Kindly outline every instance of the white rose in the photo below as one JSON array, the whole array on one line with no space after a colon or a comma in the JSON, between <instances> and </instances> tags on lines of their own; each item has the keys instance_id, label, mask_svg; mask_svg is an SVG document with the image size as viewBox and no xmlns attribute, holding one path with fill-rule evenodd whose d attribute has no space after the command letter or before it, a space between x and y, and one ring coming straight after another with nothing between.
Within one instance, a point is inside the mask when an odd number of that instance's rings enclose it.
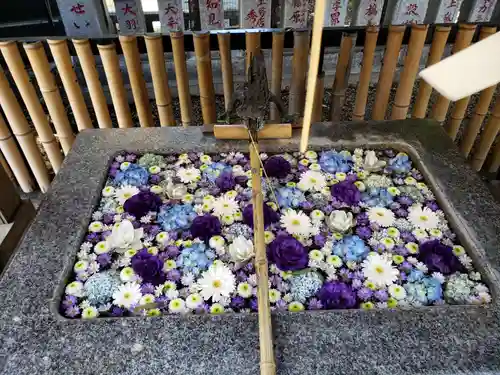
<instances>
[{"instance_id":1,"label":"white rose","mask_svg":"<svg viewBox=\"0 0 500 375\"><path fill-rule=\"evenodd\" d=\"M140 250L143 246L141 239L143 236L143 228L135 229L130 221L124 220L113 227L111 235L107 237L106 241L110 249L114 249L117 253L123 253L129 249Z\"/></svg>"},{"instance_id":2,"label":"white rose","mask_svg":"<svg viewBox=\"0 0 500 375\"><path fill-rule=\"evenodd\" d=\"M236 269L239 269L246 262L251 259L255 255L253 243L252 241L242 236L237 236L234 240L229 246L228 248L231 258L236 264Z\"/></svg>"},{"instance_id":3,"label":"white rose","mask_svg":"<svg viewBox=\"0 0 500 375\"><path fill-rule=\"evenodd\" d=\"M363 167L366 171L373 172L374 172L381 170L384 166L385 168L386 162L382 161L377 158L375 151L367 151L366 154L364 162Z\"/></svg>"},{"instance_id":4,"label":"white rose","mask_svg":"<svg viewBox=\"0 0 500 375\"><path fill-rule=\"evenodd\" d=\"M330 229L334 231L340 232L342 233L347 231L355 225L352 213L351 212L347 212L340 210L334 210L330 215L328 219L327 223Z\"/></svg>"},{"instance_id":5,"label":"white rose","mask_svg":"<svg viewBox=\"0 0 500 375\"><path fill-rule=\"evenodd\" d=\"M187 187L183 184L174 184L173 182L169 182L167 186L166 191L167 194L170 199L182 199L187 192Z\"/></svg>"}]
</instances>

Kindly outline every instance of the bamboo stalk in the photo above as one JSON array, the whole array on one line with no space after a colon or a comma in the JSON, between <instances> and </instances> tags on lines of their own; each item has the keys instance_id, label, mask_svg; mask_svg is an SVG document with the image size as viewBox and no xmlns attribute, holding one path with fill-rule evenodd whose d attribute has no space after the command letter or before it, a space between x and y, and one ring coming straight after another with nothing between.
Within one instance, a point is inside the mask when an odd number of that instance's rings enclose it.
<instances>
[{"instance_id":1,"label":"bamboo stalk","mask_svg":"<svg viewBox=\"0 0 500 375\"><path fill-rule=\"evenodd\" d=\"M200 98L202 113L204 124L212 124L216 122L215 93L213 81L211 60L209 32L205 32L203 33L194 33L193 35L198 77L198 82L200 90Z\"/></svg>"},{"instance_id":2,"label":"bamboo stalk","mask_svg":"<svg viewBox=\"0 0 500 375\"><path fill-rule=\"evenodd\" d=\"M164 52L161 35L156 35L152 36L144 36L151 71L156 103L158 110L161 126L175 126L176 124L173 112L172 99L170 89L168 83L168 77L165 64Z\"/></svg>"},{"instance_id":3,"label":"bamboo stalk","mask_svg":"<svg viewBox=\"0 0 500 375\"><path fill-rule=\"evenodd\" d=\"M470 45L476 29L476 25L466 24L460 24L455 43L452 52L454 54L467 47ZM442 122L446 119L446 117L450 104L450 100L443 96L439 94L437 101L434 106L432 110L431 117L437 121Z\"/></svg>"},{"instance_id":4,"label":"bamboo stalk","mask_svg":"<svg viewBox=\"0 0 500 375\"><path fill-rule=\"evenodd\" d=\"M85 79L93 107L97 120L99 128L112 128L112 122L105 96L98 74L94 57L89 40L87 39L75 39L73 42Z\"/></svg>"},{"instance_id":5,"label":"bamboo stalk","mask_svg":"<svg viewBox=\"0 0 500 375\"><path fill-rule=\"evenodd\" d=\"M498 133L500 129L500 99L496 104L486 125L482 133L481 131L479 144L472 157L471 163L474 170L479 171L482 167L490 149L493 144ZM495 162L491 165L494 166Z\"/></svg>"},{"instance_id":6,"label":"bamboo stalk","mask_svg":"<svg viewBox=\"0 0 500 375\"><path fill-rule=\"evenodd\" d=\"M84 98L75 73L73 67L66 40L47 40L48 43L57 68L71 108L79 131L92 128L92 124Z\"/></svg>"},{"instance_id":7,"label":"bamboo stalk","mask_svg":"<svg viewBox=\"0 0 500 375\"><path fill-rule=\"evenodd\" d=\"M436 26L426 66L428 67L440 61L443 55L447 40L451 30L451 26ZM420 80L419 89L413 111L413 118L425 118L429 101L432 93L432 88L428 83L423 80Z\"/></svg>"},{"instance_id":8,"label":"bamboo stalk","mask_svg":"<svg viewBox=\"0 0 500 375\"><path fill-rule=\"evenodd\" d=\"M2 68L0 66L0 104L16 138L35 177L40 187L42 192L46 192L50 184L50 180L47 169L36 143L35 138L26 118L9 84Z\"/></svg>"},{"instance_id":9,"label":"bamboo stalk","mask_svg":"<svg viewBox=\"0 0 500 375\"><path fill-rule=\"evenodd\" d=\"M498 170L500 166L500 142L498 142L495 147L492 154L491 161L490 165L488 170L489 170L490 173L496 173Z\"/></svg>"},{"instance_id":10,"label":"bamboo stalk","mask_svg":"<svg viewBox=\"0 0 500 375\"><path fill-rule=\"evenodd\" d=\"M294 31L294 42L292 64L292 74L289 95L289 109L288 111L289 115L301 115L303 111L306 85L306 75L308 63L309 51L309 31Z\"/></svg>"},{"instance_id":11,"label":"bamboo stalk","mask_svg":"<svg viewBox=\"0 0 500 375\"><path fill-rule=\"evenodd\" d=\"M230 111L232 106L233 98L233 72L231 58L230 37L232 36L228 33L218 33L217 35L219 48L221 67L223 82L224 99L225 103L225 108L226 112Z\"/></svg>"},{"instance_id":12,"label":"bamboo stalk","mask_svg":"<svg viewBox=\"0 0 500 375\"><path fill-rule=\"evenodd\" d=\"M261 36L260 32L246 32L245 35L246 57L246 65L245 72L248 68L250 63L250 59L252 55L260 54L261 50Z\"/></svg>"},{"instance_id":13,"label":"bamboo stalk","mask_svg":"<svg viewBox=\"0 0 500 375\"><path fill-rule=\"evenodd\" d=\"M321 122L322 118L323 107L324 93L324 81L325 75L324 71L319 73L318 74L315 95L314 99L313 112L311 121L312 123Z\"/></svg>"},{"instance_id":14,"label":"bamboo stalk","mask_svg":"<svg viewBox=\"0 0 500 375\"><path fill-rule=\"evenodd\" d=\"M121 71L114 43L110 43L112 44L98 45L99 52L109 88L111 97L116 114L119 128L130 128L134 126L129 105Z\"/></svg>"},{"instance_id":15,"label":"bamboo stalk","mask_svg":"<svg viewBox=\"0 0 500 375\"><path fill-rule=\"evenodd\" d=\"M74 136L69 121L60 93L56 85L54 76L51 72L50 68L44 48L41 42L25 43L24 48L29 60L42 95L46 103L49 114L56 130L56 135L60 142L65 155L68 153L74 140Z\"/></svg>"},{"instance_id":16,"label":"bamboo stalk","mask_svg":"<svg viewBox=\"0 0 500 375\"><path fill-rule=\"evenodd\" d=\"M271 93L277 97L277 98L281 99L281 90L283 70L283 61L284 39L285 35L283 31L273 32L272 45L272 64L271 87ZM270 120L280 122L281 116L277 106L273 103L271 103L270 108Z\"/></svg>"},{"instance_id":17,"label":"bamboo stalk","mask_svg":"<svg viewBox=\"0 0 500 375\"><path fill-rule=\"evenodd\" d=\"M456 102L453 109L450 120L445 126L445 129L451 138L455 140L463 120L470 100L470 96L469 96ZM483 26L480 31L479 40L482 40L492 35L496 32L496 27L491 27ZM470 122L469 124L466 128L470 127ZM473 126L477 126L474 123ZM489 102L487 105L489 106Z\"/></svg>"},{"instance_id":18,"label":"bamboo stalk","mask_svg":"<svg viewBox=\"0 0 500 375\"><path fill-rule=\"evenodd\" d=\"M27 109L40 140L47 154L48 159L55 173L59 171L61 165L63 160L60 147L54 134L51 128L47 117L40 103L39 99L26 71L25 66L20 54L17 44L12 41L0 43L0 47L8 68L14 80Z\"/></svg>"},{"instance_id":19,"label":"bamboo stalk","mask_svg":"<svg viewBox=\"0 0 500 375\"><path fill-rule=\"evenodd\" d=\"M0 113L0 149L4 156L17 181L23 192L28 193L33 192L33 182L29 172L19 151L10 131L9 130L2 115Z\"/></svg>"},{"instance_id":20,"label":"bamboo stalk","mask_svg":"<svg viewBox=\"0 0 500 375\"><path fill-rule=\"evenodd\" d=\"M231 125L221 125L215 124L213 127L213 133L216 139L237 139L250 140L247 126L243 124ZM292 138L292 125L288 123L286 124L266 124L258 133L258 139L277 139Z\"/></svg>"},{"instance_id":21,"label":"bamboo stalk","mask_svg":"<svg viewBox=\"0 0 500 375\"><path fill-rule=\"evenodd\" d=\"M325 10L325 1L316 1L314 11L315 16L313 22L311 52L310 63L308 73L307 91L304 114L300 144L300 152L305 153L308 146L309 135L315 95L316 91L316 83L321 55L323 51L321 47L321 43L323 31L323 27Z\"/></svg>"},{"instance_id":22,"label":"bamboo stalk","mask_svg":"<svg viewBox=\"0 0 500 375\"><path fill-rule=\"evenodd\" d=\"M420 61L428 30L428 25L413 24L412 26L410 40L407 55L404 62L404 67L399 80L399 85L397 89L391 116L392 120L406 119L412 95L413 88L420 64Z\"/></svg>"},{"instance_id":23,"label":"bamboo stalk","mask_svg":"<svg viewBox=\"0 0 500 375\"><path fill-rule=\"evenodd\" d=\"M363 57L362 64L356 96L355 103L355 107L352 115L353 120L364 120L366 110L366 106L373 67L374 54L376 48L379 29L377 26L368 26L366 30L365 42L363 50Z\"/></svg>"},{"instance_id":24,"label":"bamboo stalk","mask_svg":"<svg viewBox=\"0 0 500 375\"><path fill-rule=\"evenodd\" d=\"M260 164L258 145L254 142L251 142L249 147L252 176L252 193L255 253L255 266L258 279L258 287L257 291L258 305L259 333L260 355L260 370L261 375L274 375L276 371L275 361L273 347L272 326L269 301L268 280L268 266L264 236L263 197L261 187Z\"/></svg>"},{"instance_id":25,"label":"bamboo stalk","mask_svg":"<svg viewBox=\"0 0 500 375\"><path fill-rule=\"evenodd\" d=\"M389 100L390 92L392 86L394 73L396 68L406 25L389 25L389 32L382 67L376 89L376 94L372 117L375 120L384 120Z\"/></svg>"},{"instance_id":26,"label":"bamboo stalk","mask_svg":"<svg viewBox=\"0 0 500 375\"><path fill-rule=\"evenodd\" d=\"M189 82L186 63L184 45L184 36L183 32L170 32L174 61L177 86L181 112L181 120L184 127L190 126L192 119L192 106L189 88Z\"/></svg>"},{"instance_id":27,"label":"bamboo stalk","mask_svg":"<svg viewBox=\"0 0 500 375\"><path fill-rule=\"evenodd\" d=\"M339 121L343 104L345 99L345 92L347 88L352 56L353 46L355 46L356 33L344 33L342 37L335 75L334 82L332 88L332 96L330 114L331 121Z\"/></svg>"},{"instance_id":28,"label":"bamboo stalk","mask_svg":"<svg viewBox=\"0 0 500 375\"><path fill-rule=\"evenodd\" d=\"M120 35L119 38L123 52L133 96L141 127L150 127L154 125L153 121L152 112L148 96L146 85L142 71L142 67L137 44L137 37L132 35Z\"/></svg>"}]
</instances>

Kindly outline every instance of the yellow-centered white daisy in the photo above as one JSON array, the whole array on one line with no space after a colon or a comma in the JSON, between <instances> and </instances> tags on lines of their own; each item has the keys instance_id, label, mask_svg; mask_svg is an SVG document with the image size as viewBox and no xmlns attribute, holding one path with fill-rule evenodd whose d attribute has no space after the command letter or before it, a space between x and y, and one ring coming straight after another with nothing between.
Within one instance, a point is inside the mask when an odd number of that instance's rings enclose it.
<instances>
[{"instance_id":1,"label":"yellow-centered white daisy","mask_svg":"<svg viewBox=\"0 0 500 375\"><path fill-rule=\"evenodd\" d=\"M422 208L422 206L418 205L414 205L409 208L409 212L408 217L409 220L416 228L429 230L437 228L440 222L439 218L436 213L427 207Z\"/></svg>"},{"instance_id":2,"label":"yellow-centered white daisy","mask_svg":"<svg viewBox=\"0 0 500 375\"><path fill-rule=\"evenodd\" d=\"M382 227L388 227L392 226L395 220L395 215L391 210L381 207L371 207L368 211L368 217L370 221L379 225Z\"/></svg>"}]
</instances>

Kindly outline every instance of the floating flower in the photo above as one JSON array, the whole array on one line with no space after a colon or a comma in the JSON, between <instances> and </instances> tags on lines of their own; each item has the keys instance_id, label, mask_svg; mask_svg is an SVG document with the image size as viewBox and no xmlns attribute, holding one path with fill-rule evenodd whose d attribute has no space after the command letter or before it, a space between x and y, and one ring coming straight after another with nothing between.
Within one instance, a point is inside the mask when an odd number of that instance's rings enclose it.
<instances>
[{"instance_id":1,"label":"floating flower","mask_svg":"<svg viewBox=\"0 0 500 375\"><path fill-rule=\"evenodd\" d=\"M113 303L119 307L123 307L127 309L130 309L136 306L139 302L142 296L139 284L130 282L131 283L122 284L118 289L118 290L113 293Z\"/></svg>"},{"instance_id":2,"label":"floating flower","mask_svg":"<svg viewBox=\"0 0 500 375\"><path fill-rule=\"evenodd\" d=\"M374 283L378 287L384 287L393 284L397 279L399 272L396 268L392 266L392 259L388 257L375 253L370 253L367 258L363 261L362 265L363 273L368 281Z\"/></svg>"},{"instance_id":3,"label":"floating flower","mask_svg":"<svg viewBox=\"0 0 500 375\"><path fill-rule=\"evenodd\" d=\"M285 208L295 208L299 207L301 203L306 201L304 193L299 189L295 187L284 187L278 189L275 191L279 206Z\"/></svg>"},{"instance_id":4,"label":"floating flower","mask_svg":"<svg viewBox=\"0 0 500 375\"><path fill-rule=\"evenodd\" d=\"M197 216L192 222L190 230L193 237L197 237L205 241L209 240L213 236L221 234L221 225L219 219L215 216L207 214L202 216Z\"/></svg>"},{"instance_id":5,"label":"floating flower","mask_svg":"<svg viewBox=\"0 0 500 375\"><path fill-rule=\"evenodd\" d=\"M139 252L133 257L131 262L134 272L142 278L145 282L150 283L154 285L159 285L165 281L165 276L163 272L163 263L159 257L151 254L145 249L144 249Z\"/></svg>"},{"instance_id":6,"label":"floating flower","mask_svg":"<svg viewBox=\"0 0 500 375\"><path fill-rule=\"evenodd\" d=\"M361 193L356 185L350 181L345 180L337 183L332 186L331 191L332 196L341 202L351 206L358 204L361 198Z\"/></svg>"},{"instance_id":7,"label":"floating flower","mask_svg":"<svg viewBox=\"0 0 500 375\"><path fill-rule=\"evenodd\" d=\"M308 265L308 252L300 242L293 237L288 235L278 235L274 241L272 241L268 247L268 255L270 262L275 263L278 268L283 271L291 271L303 269Z\"/></svg>"},{"instance_id":8,"label":"floating flower","mask_svg":"<svg viewBox=\"0 0 500 375\"><path fill-rule=\"evenodd\" d=\"M124 170L118 171L115 177L114 182L119 185L130 185L136 187L146 185L148 181L149 175L148 171L144 168L136 164L131 164Z\"/></svg>"},{"instance_id":9,"label":"floating flower","mask_svg":"<svg viewBox=\"0 0 500 375\"><path fill-rule=\"evenodd\" d=\"M150 192L140 192L134 195L125 201L123 205L125 212L129 213L138 219L144 216L150 212L157 212L162 203L161 198L157 194Z\"/></svg>"},{"instance_id":10,"label":"floating flower","mask_svg":"<svg viewBox=\"0 0 500 375\"><path fill-rule=\"evenodd\" d=\"M371 207L368 211L368 217L371 222L379 225L382 227L389 227L393 225L395 219L395 215L391 210L381 207Z\"/></svg>"},{"instance_id":11,"label":"floating flower","mask_svg":"<svg viewBox=\"0 0 500 375\"><path fill-rule=\"evenodd\" d=\"M341 282L326 282L321 288L318 293L318 297L321 302L325 308L330 309L345 309L352 308L356 306L356 295L352 287L345 283Z\"/></svg>"},{"instance_id":12,"label":"floating flower","mask_svg":"<svg viewBox=\"0 0 500 375\"><path fill-rule=\"evenodd\" d=\"M355 235L350 235L344 237L333 245L332 252L333 254L343 258L347 261L360 261L366 257L369 251L369 249L365 244L363 240Z\"/></svg>"},{"instance_id":13,"label":"floating flower","mask_svg":"<svg viewBox=\"0 0 500 375\"><path fill-rule=\"evenodd\" d=\"M225 192L233 189L236 185L236 181L232 171L228 170L230 171L224 171L217 177L216 181L216 185L220 188L222 192Z\"/></svg>"},{"instance_id":14,"label":"floating flower","mask_svg":"<svg viewBox=\"0 0 500 375\"><path fill-rule=\"evenodd\" d=\"M384 168L386 164L386 162L378 159L375 152L370 150L371 151L367 151L365 157L363 165L363 169L370 172L377 172Z\"/></svg>"},{"instance_id":15,"label":"floating flower","mask_svg":"<svg viewBox=\"0 0 500 375\"><path fill-rule=\"evenodd\" d=\"M224 195L214 200L213 205L213 210L215 215L219 217L227 216L231 216L235 214L239 210L239 206L237 201L233 198L226 195Z\"/></svg>"},{"instance_id":16,"label":"floating flower","mask_svg":"<svg viewBox=\"0 0 500 375\"><path fill-rule=\"evenodd\" d=\"M281 156L273 156L265 160L264 164L264 168L266 173L269 177L284 178L289 174L291 170L291 166L289 162Z\"/></svg>"},{"instance_id":17,"label":"floating flower","mask_svg":"<svg viewBox=\"0 0 500 375\"><path fill-rule=\"evenodd\" d=\"M443 244L438 240L429 241L423 242L419 247L418 259L427 265L429 272L439 272L446 275L459 271L463 271L463 267L456 255L453 253L453 249L449 246Z\"/></svg>"},{"instance_id":18,"label":"floating flower","mask_svg":"<svg viewBox=\"0 0 500 375\"><path fill-rule=\"evenodd\" d=\"M114 292L118 290L121 283L119 279L114 272L108 271L107 272L94 274L87 279L84 285L84 289L85 295L87 299L91 304L96 306L105 304L111 301L113 297Z\"/></svg>"},{"instance_id":19,"label":"floating flower","mask_svg":"<svg viewBox=\"0 0 500 375\"><path fill-rule=\"evenodd\" d=\"M289 233L293 235L309 236L312 234L313 228L310 218L305 214L301 211L297 211L289 209L283 213L280 220L281 224L285 229Z\"/></svg>"},{"instance_id":20,"label":"floating flower","mask_svg":"<svg viewBox=\"0 0 500 375\"><path fill-rule=\"evenodd\" d=\"M408 219L415 227L428 230L438 228L439 224L439 218L436 213L427 207L422 208L420 205L414 205L409 208L409 212Z\"/></svg>"},{"instance_id":21,"label":"floating flower","mask_svg":"<svg viewBox=\"0 0 500 375\"><path fill-rule=\"evenodd\" d=\"M276 211L274 211L271 207L264 203L263 208L264 224L264 228L268 227L279 220L279 216ZM249 204L244 208L243 213L243 219L244 223L248 225L249 227L253 228L253 205Z\"/></svg>"},{"instance_id":22,"label":"floating flower","mask_svg":"<svg viewBox=\"0 0 500 375\"><path fill-rule=\"evenodd\" d=\"M203 271L207 270L212 264L216 254L203 243L194 243L189 246L185 247L181 252L176 262L177 266L181 268L184 273L191 273L197 276Z\"/></svg>"},{"instance_id":23,"label":"floating flower","mask_svg":"<svg viewBox=\"0 0 500 375\"><path fill-rule=\"evenodd\" d=\"M115 196L118 202L122 205L126 202L125 201L137 194L139 193L139 189L137 187L133 186L123 186L121 187L115 191Z\"/></svg>"},{"instance_id":24,"label":"floating flower","mask_svg":"<svg viewBox=\"0 0 500 375\"><path fill-rule=\"evenodd\" d=\"M319 163L322 169L323 170L330 173L341 172L349 172L351 168L352 164L352 157L347 153L343 152L339 153L335 151L325 151L320 154Z\"/></svg>"},{"instance_id":25,"label":"floating flower","mask_svg":"<svg viewBox=\"0 0 500 375\"><path fill-rule=\"evenodd\" d=\"M319 291L323 284L323 278L319 273L315 272L309 272L293 276L290 280L290 292L294 300L303 303L305 303L307 299L315 295Z\"/></svg>"},{"instance_id":26,"label":"floating flower","mask_svg":"<svg viewBox=\"0 0 500 375\"><path fill-rule=\"evenodd\" d=\"M222 263L218 262L210 266L208 270L204 272L198 283L200 290L200 294L204 300L212 299L213 302L218 302L224 297L230 297L230 294L235 290L235 277L228 267Z\"/></svg>"},{"instance_id":27,"label":"floating flower","mask_svg":"<svg viewBox=\"0 0 500 375\"><path fill-rule=\"evenodd\" d=\"M242 236L237 236L233 241L228 248L230 256L232 261L236 263L236 269L241 268L244 264L255 256L253 241Z\"/></svg>"},{"instance_id":28,"label":"floating flower","mask_svg":"<svg viewBox=\"0 0 500 375\"><path fill-rule=\"evenodd\" d=\"M143 246L141 239L144 234L143 228L135 229L132 223L128 220L124 220L114 225L112 232L106 239L107 244L108 243L109 247L119 253L123 253L129 249L140 250Z\"/></svg>"},{"instance_id":29,"label":"floating flower","mask_svg":"<svg viewBox=\"0 0 500 375\"><path fill-rule=\"evenodd\" d=\"M387 167L388 170L393 172L395 174L399 174L399 175L407 173L411 170L412 166L410 161L408 155L404 153L400 153L393 158L389 160Z\"/></svg>"},{"instance_id":30,"label":"floating flower","mask_svg":"<svg viewBox=\"0 0 500 375\"><path fill-rule=\"evenodd\" d=\"M162 226L165 231L185 230L189 228L192 222L197 215L194 210L192 206L188 204L182 205L177 205L162 207L158 215L157 220Z\"/></svg>"},{"instance_id":31,"label":"floating flower","mask_svg":"<svg viewBox=\"0 0 500 375\"><path fill-rule=\"evenodd\" d=\"M342 232L340 233L346 232L350 229L355 225L355 221L352 213L340 210L334 210L330 215L327 221L329 228L337 232Z\"/></svg>"},{"instance_id":32,"label":"floating flower","mask_svg":"<svg viewBox=\"0 0 500 375\"><path fill-rule=\"evenodd\" d=\"M191 167L189 168L179 168L177 171L177 178L178 176L182 183L191 183L199 180L200 178L200 171L196 168Z\"/></svg>"},{"instance_id":33,"label":"floating flower","mask_svg":"<svg viewBox=\"0 0 500 375\"><path fill-rule=\"evenodd\" d=\"M309 170L302 174L299 182L297 186L304 191L322 191L327 185L325 177L322 173L318 171Z\"/></svg>"}]
</instances>

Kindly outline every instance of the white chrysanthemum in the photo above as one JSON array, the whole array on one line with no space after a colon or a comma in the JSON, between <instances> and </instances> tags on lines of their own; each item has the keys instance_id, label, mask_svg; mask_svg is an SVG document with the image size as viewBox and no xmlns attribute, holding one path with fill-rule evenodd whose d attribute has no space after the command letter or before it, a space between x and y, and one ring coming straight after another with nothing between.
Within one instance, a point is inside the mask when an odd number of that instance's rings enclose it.
<instances>
[{"instance_id":1,"label":"white chrysanthemum","mask_svg":"<svg viewBox=\"0 0 500 375\"><path fill-rule=\"evenodd\" d=\"M138 304L142 296L139 284L130 282L120 286L117 291L113 292L113 303L118 306L126 308L130 308Z\"/></svg>"},{"instance_id":2,"label":"white chrysanthemum","mask_svg":"<svg viewBox=\"0 0 500 375\"><path fill-rule=\"evenodd\" d=\"M391 210L381 207L371 207L368 211L368 217L370 221L379 225L382 227L388 227L392 226L395 220L395 215Z\"/></svg>"},{"instance_id":3,"label":"white chrysanthemum","mask_svg":"<svg viewBox=\"0 0 500 375\"><path fill-rule=\"evenodd\" d=\"M139 189L137 187L133 186L126 185L121 187L115 191L115 197L118 202L122 205L124 204L126 200L135 195L139 193Z\"/></svg>"},{"instance_id":4,"label":"white chrysanthemum","mask_svg":"<svg viewBox=\"0 0 500 375\"><path fill-rule=\"evenodd\" d=\"M200 176L200 171L196 168L191 167L189 168L179 168L177 172L177 177L179 177L182 183L189 183L194 182L198 180Z\"/></svg>"},{"instance_id":5,"label":"white chrysanthemum","mask_svg":"<svg viewBox=\"0 0 500 375\"><path fill-rule=\"evenodd\" d=\"M433 272L431 275L433 278L437 280L442 284L445 282L445 278L443 274L439 272Z\"/></svg>"},{"instance_id":6,"label":"white chrysanthemum","mask_svg":"<svg viewBox=\"0 0 500 375\"><path fill-rule=\"evenodd\" d=\"M120 278L122 282L128 282L135 281L137 280L137 276L134 271L131 267L126 267L122 269L120 273Z\"/></svg>"},{"instance_id":7,"label":"white chrysanthemum","mask_svg":"<svg viewBox=\"0 0 500 375\"><path fill-rule=\"evenodd\" d=\"M300 211L298 212L292 209L290 209L283 213L281 220L281 224L285 229L289 233L293 235L298 235L307 236L311 235L313 229L312 224L310 219L304 212Z\"/></svg>"},{"instance_id":8,"label":"white chrysanthemum","mask_svg":"<svg viewBox=\"0 0 500 375\"><path fill-rule=\"evenodd\" d=\"M405 298L407 293L406 292L406 291L401 285L393 284L389 286L388 291L391 297L395 298L397 300L401 300Z\"/></svg>"},{"instance_id":9,"label":"white chrysanthemum","mask_svg":"<svg viewBox=\"0 0 500 375\"><path fill-rule=\"evenodd\" d=\"M139 304L140 306L147 305L154 303L155 299L155 296L152 294L146 294L142 296L139 302Z\"/></svg>"},{"instance_id":10,"label":"white chrysanthemum","mask_svg":"<svg viewBox=\"0 0 500 375\"><path fill-rule=\"evenodd\" d=\"M362 266L364 276L366 277L368 281L374 283L378 287L384 287L393 284L396 280L399 273L397 269L392 266L392 260L389 258L384 256L377 253L370 253L367 258L363 261Z\"/></svg>"},{"instance_id":11,"label":"white chrysanthemum","mask_svg":"<svg viewBox=\"0 0 500 375\"><path fill-rule=\"evenodd\" d=\"M172 300L169 302L169 308L170 312L175 313L183 313L187 312L185 301L181 298L177 298Z\"/></svg>"},{"instance_id":12,"label":"white chrysanthemum","mask_svg":"<svg viewBox=\"0 0 500 375\"><path fill-rule=\"evenodd\" d=\"M84 308L82 312L82 319L90 319L95 318L99 316L99 313L96 307L90 306L85 308Z\"/></svg>"},{"instance_id":13,"label":"white chrysanthemum","mask_svg":"<svg viewBox=\"0 0 500 375\"><path fill-rule=\"evenodd\" d=\"M241 283L240 283L237 288L237 294L244 298L248 298L252 296L253 288L249 283L245 282Z\"/></svg>"},{"instance_id":14,"label":"white chrysanthemum","mask_svg":"<svg viewBox=\"0 0 500 375\"><path fill-rule=\"evenodd\" d=\"M211 265L208 270L204 272L202 276L198 281L201 296L206 300L212 298L212 302L219 302L222 297L230 297L230 294L235 290L235 277L229 268L222 263L218 262Z\"/></svg>"},{"instance_id":15,"label":"white chrysanthemum","mask_svg":"<svg viewBox=\"0 0 500 375\"><path fill-rule=\"evenodd\" d=\"M78 281L73 281L66 286L65 290L65 294L77 297L83 297L84 293L83 288L83 283L82 283Z\"/></svg>"},{"instance_id":16,"label":"white chrysanthemum","mask_svg":"<svg viewBox=\"0 0 500 375\"><path fill-rule=\"evenodd\" d=\"M97 243L94 248L94 252L97 254L101 254L106 253L110 250L108 243L105 241L101 241Z\"/></svg>"},{"instance_id":17,"label":"white chrysanthemum","mask_svg":"<svg viewBox=\"0 0 500 375\"><path fill-rule=\"evenodd\" d=\"M416 227L420 229L424 229L428 230L433 229L438 227L439 223L439 217L432 210L427 207L422 208L420 205L416 205L409 208L409 212L408 217L409 221Z\"/></svg>"},{"instance_id":18,"label":"white chrysanthemum","mask_svg":"<svg viewBox=\"0 0 500 375\"><path fill-rule=\"evenodd\" d=\"M327 186L326 179L324 175L319 171L309 170L304 173L301 176L298 186L302 189L306 191L320 191Z\"/></svg>"},{"instance_id":19,"label":"white chrysanthemum","mask_svg":"<svg viewBox=\"0 0 500 375\"><path fill-rule=\"evenodd\" d=\"M239 210L239 206L237 201L233 198L229 197L225 195L218 198L213 202L213 206L214 214L219 217L231 216Z\"/></svg>"},{"instance_id":20,"label":"white chrysanthemum","mask_svg":"<svg viewBox=\"0 0 500 375\"><path fill-rule=\"evenodd\" d=\"M199 307L203 302L203 298L198 293L194 293L187 296L186 301L186 307L190 309L195 309Z\"/></svg>"},{"instance_id":21,"label":"white chrysanthemum","mask_svg":"<svg viewBox=\"0 0 500 375\"><path fill-rule=\"evenodd\" d=\"M115 191L114 187L110 186L106 186L102 191L102 196L105 197L110 197L115 195Z\"/></svg>"}]
</instances>

